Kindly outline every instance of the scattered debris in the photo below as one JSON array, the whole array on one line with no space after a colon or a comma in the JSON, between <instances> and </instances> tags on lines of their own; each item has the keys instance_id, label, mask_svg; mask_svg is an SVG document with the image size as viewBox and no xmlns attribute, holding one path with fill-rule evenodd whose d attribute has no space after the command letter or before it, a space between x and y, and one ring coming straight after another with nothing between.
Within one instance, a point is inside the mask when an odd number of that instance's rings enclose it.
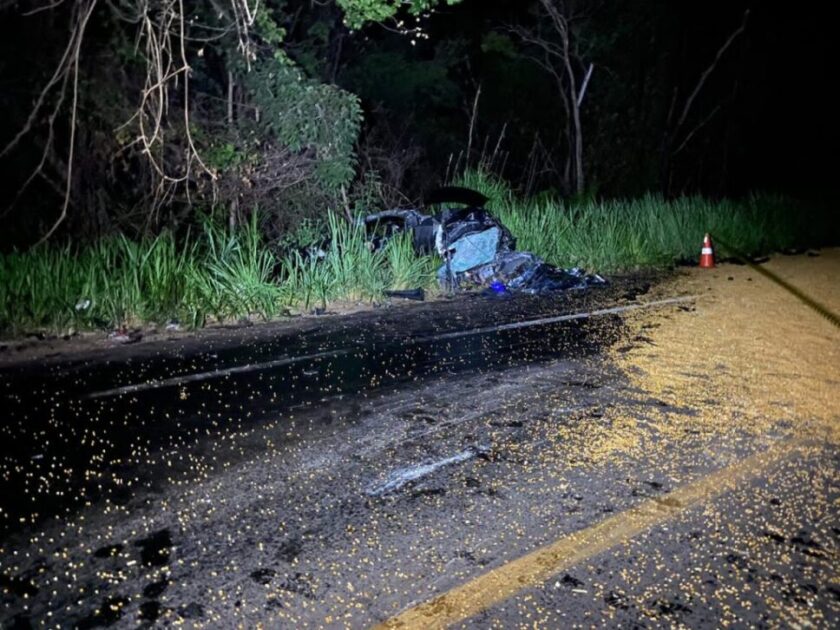
<instances>
[{"instance_id":1,"label":"scattered debris","mask_svg":"<svg viewBox=\"0 0 840 630\"><path fill-rule=\"evenodd\" d=\"M129 599L120 595L116 595L105 599L100 606L86 617L78 621L74 626L75 628L84 629L112 626L122 618L124 610L129 604Z\"/></svg>"},{"instance_id":2,"label":"scattered debris","mask_svg":"<svg viewBox=\"0 0 840 630\"><path fill-rule=\"evenodd\" d=\"M561 585L573 588L577 588L583 586L583 582L567 573L563 577L563 578L555 583L555 588L559 588Z\"/></svg>"},{"instance_id":3,"label":"scattered debris","mask_svg":"<svg viewBox=\"0 0 840 630\"><path fill-rule=\"evenodd\" d=\"M94 557L102 559L105 558L111 558L117 556L123 549L123 544L112 544L101 547L94 552Z\"/></svg>"},{"instance_id":4,"label":"scattered debris","mask_svg":"<svg viewBox=\"0 0 840 630\"><path fill-rule=\"evenodd\" d=\"M170 552L173 545L169 529L163 529L153 533L147 537L136 541L133 545L140 549L141 561L144 566L164 567L169 561Z\"/></svg>"},{"instance_id":5,"label":"scattered debris","mask_svg":"<svg viewBox=\"0 0 840 630\"><path fill-rule=\"evenodd\" d=\"M160 616L163 608L159 601L152 600L143 602L139 607L138 612L139 620L154 623Z\"/></svg>"},{"instance_id":6,"label":"scattered debris","mask_svg":"<svg viewBox=\"0 0 840 630\"><path fill-rule=\"evenodd\" d=\"M488 449L483 446L472 446L447 458L431 462L394 470L384 482L366 491L369 496L381 496L398 490L406 485L429 475L446 466L464 462L487 453Z\"/></svg>"},{"instance_id":7,"label":"scattered debris","mask_svg":"<svg viewBox=\"0 0 840 630\"><path fill-rule=\"evenodd\" d=\"M179 616L184 619L197 619L203 617L205 612L203 606L196 602L192 602L184 606L181 606L177 611Z\"/></svg>"},{"instance_id":8,"label":"scattered debris","mask_svg":"<svg viewBox=\"0 0 840 630\"><path fill-rule=\"evenodd\" d=\"M129 330L125 328L121 328L112 332L108 335L108 339L116 343L125 344L129 344L138 342L142 339L143 335L142 331L139 329Z\"/></svg>"},{"instance_id":9,"label":"scattered debris","mask_svg":"<svg viewBox=\"0 0 840 630\"><path fill-rule=\"evenodd\" d=\"M160 597L170 584L169 578L165 576L155 582L151 582L146 585L143 590L143 596L152 599Z\"/></svg>"},{"instance_id":10,"label":"scattered debris","mask_svg":"<svg viewBox=\"0 0 840 630\"><path fill-rule=\"evenodd\" d=\"M606 279L596 274L587 274L579 268L573 268L566 270L549 265L533 254L526 252L507 252L498 254L489 263L470 269L463 274L461 281L488 287L497 292L502 292L508 290L531 294L584 288L606 284Z\"/></svg>"},{"instance_id":11,"label":"scattered debris","mask_svg":"<svg viewBox=\"0 0 840 630\"><path fill-rule=\"evenodd\" d=\"M312 600L316 599L315 590L316 592L316 585L313 576L308 573L295 572L293 575L287 577L278 585L279 589L302 596L303 597Z\"/></svg>"},{"instance_id":12,"label":"scattered debris","mask_svg":"<svg viewBox=\"0 0 840 630\"><path fill-rule=\"evenodd\" d=\"M509 292L538 293L586 288L606 284L606 280L598 275L589 275L577 268L565 270L548 264L534 254L515 251L516 240L507 228L482 207L488 199L479 193L465 188L449 187L434 192L426 199L426 203L463 203L466 208L446 208L434 215L428 215L414 209L397 209L371 214L362 219L374 250L381 249L391 237L402 232L411 232L415 252L422 255L437 253L445 261L437 273L440 284L451 290L473 286L486 288L489 295L503 295ZM392 295L409 299L422 299L401 295Z\"/></svg>"},{"instance_id":13,"label":"scattered debris","mask_svg":"<svg viewBox=\"0 0 840 630\"><path fill-rule=\"evenodd\" d=\"M270 584L272 580L276 575L276 571L270 568L260 568L251 572L250 576L252 580L259 584L266 586Z\"/></svg>"}]
</instances>

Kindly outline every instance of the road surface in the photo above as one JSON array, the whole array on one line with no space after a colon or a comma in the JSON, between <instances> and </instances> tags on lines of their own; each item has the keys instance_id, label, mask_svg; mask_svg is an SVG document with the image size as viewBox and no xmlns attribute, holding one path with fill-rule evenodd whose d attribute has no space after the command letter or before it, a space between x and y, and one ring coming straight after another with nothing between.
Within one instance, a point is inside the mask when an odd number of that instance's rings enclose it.
<instances>
[{"instance_id":1,"label":"road surface","mask_svg":"<svg viewBox=\"0 0 840 630\"><path fill-rule=\"evenodd\" d=\"M5 418L0 426L0 624L4 627L127 627L181 624L191 627L672 627L766 626L837 627L840 616L838 429L840 425L840 332L831 322L751 267L728 265L709 271L691 269L665 281L619 280L608 289L547 299L492 300L476 298L224 334L7 367L0 371ZM828 249L816 257L777 257L764 266L834 312L840 311L840 252Z\"/></svg>"}]
</instances>

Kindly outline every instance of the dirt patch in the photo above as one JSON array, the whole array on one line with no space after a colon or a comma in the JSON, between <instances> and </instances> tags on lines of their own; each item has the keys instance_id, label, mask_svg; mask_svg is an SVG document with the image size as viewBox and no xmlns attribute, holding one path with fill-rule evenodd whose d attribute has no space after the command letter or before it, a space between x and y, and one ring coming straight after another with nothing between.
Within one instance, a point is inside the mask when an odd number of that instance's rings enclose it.
<instances>
[{"instance_id":1,"label":"dirt patch","mask_svg":"<svg viewBox=\"0 0 840 630\"><path fill-rule=\"evenodd\" d=\"M52 362L108 354L119 356L144 356L146 347L190 343L215 343L255 336L254 329L269 336L275 333L300 330L339 317L363 313L373 313L411 307L412 303L405 300L395 299L386 299L382 302L370 301L338 301L331 303L327 309L314 308L304 311L289 311L289 315L278 320L242 319L237 322L211 323L204 328L194 329L153 324L131 328L122 335L117 335L112 331L70 331L64 334L56 334L43 331L36 331L18 337L0 340L0 366L37 361ZM447 300L444 295L430 294L427 300L432 303Z\"/></svg>"}]
</instances>

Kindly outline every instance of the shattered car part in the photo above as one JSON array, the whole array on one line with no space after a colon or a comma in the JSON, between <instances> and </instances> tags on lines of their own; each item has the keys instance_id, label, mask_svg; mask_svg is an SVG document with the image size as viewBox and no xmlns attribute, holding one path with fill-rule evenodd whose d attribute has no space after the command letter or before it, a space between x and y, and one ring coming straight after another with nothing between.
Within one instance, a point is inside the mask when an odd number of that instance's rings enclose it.
<instances>
[{"instance_id":1,"label":"shattered car part","mask_svg":"<svg viewBox=\"0 0 840 630\"><path fill-rule=\"evenodd\" d=\"M463 188L447 187L432 192L426 199L426 204L439 203L480 203L463 208L445 208L435 215L428 215L414 209L393 209L367 215L361 220L376 252L391 238L398 233L411 231L413 235L413 247L418 254L427 255L436 251L443 256L448 243L450 247L462 237L494 228L500 231L499 251L509 251L515 249L515 239L509 231L485 209L479 206L487 201L487 197L478 192Z\"/></svg>"},{"instance_id":2,"label":"shattered car part","mask_svg":"<svg viewBox=\"0 0 840 630\"><path fill-rule=\"evenodd\" d=\"M463 209L448 209L443 211L438 218L451 245L465 236L482 232L494 228L499 230L499 251L511 251L515 249L516 241L508 229L495 218L486 210L482 208L467 208Z\"/></svg>"},{"instance_id":3,"label":"shattered car part","mask_svg":"<svg viewBox=\"0 0 840 630\"><path fill-rule=\"evenodd\" d=\"M380 250L396 233L411 232L414 251L420 255L429 255L436 252L445 262L437 271L437 277L442 287L449 290L468 285L491 287L495 295L509 292L538 293L586 288L606 284L606 280L599 275L589 275L577 268L563 269L550 265L532 253L515 251L516 239L506 227L483 207L489 198L476 191L459 187L445 187L433 191L424 200L426 205L454 203L467 206L462 208L444 208L434 215L428 215L414 209L397 209L371 214L361 219L375 251Z\"/></svg>"},{"instance_id":4,"label":"shattered car part","mask_svg":"<svg viewBox=\"0 0 840 630\"><path fill-rule=\"evenodd\" d=\"M440 224L435 218L413 209L393 209L368 215L361 220L365 226L366 232L373 245L374 251L381 249L394 235L404 232L411 231L413 235L413 245L416 252L423 255L431 254L434 250L437 234L441 229Z\"/></svg>"},{"instance_id":5,"label":"shattered car part","mask_svg":"<svg viewBox=\"0 0 840 630\"><path fill-rule=\"evenodd\" d=\"M527 293L538 293L562 290L587 288L606 284L606 280L598 274L587 274L580 268L562 269L546 263L536 255L526 252L506 252L496 255L492 261L464 272L462 280L472 284L484 286L503 285L509 290Z\"/></svg>"},{"instance_id":6,"label":"shattered car part","mask_svg":"<svg viewBox=\"0 0 840 630\"><path fill-rule=\"evenodd\" d=\"M447 273L459 274L491 262L496 257L499 246L501 232L498 228L494 227L481 232L471 233L463 236L449 245L449 264L441 267L437 274L440 281L444 283Z\"/></svg>"}]
</instances>

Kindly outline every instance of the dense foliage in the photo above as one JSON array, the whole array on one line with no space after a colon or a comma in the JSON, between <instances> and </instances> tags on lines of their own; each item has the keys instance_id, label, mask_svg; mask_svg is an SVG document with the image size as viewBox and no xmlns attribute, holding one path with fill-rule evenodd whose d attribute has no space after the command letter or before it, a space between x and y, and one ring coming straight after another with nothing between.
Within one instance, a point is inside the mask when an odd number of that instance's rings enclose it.
<instances>
[{"instance_id":1,"label":"dense foliage","mask_svg":"<svg viewBox=\"0 0 840 630\"><path fill-rule=\"evenodd\" d=\"M0 163L6 184L0 192L0 209L7 228L0 237L0 249L25 248L49 235L52 241L88 240L119 234L138 239L167 229L181 237L205 213L230 226L247 222L256 210L262 233L273 243L307 218L323 218L329 208L344 216L364 207L413 203L431 188L473 166L500 175L526 196L603 198L644 194L742 194L756 188L807 186L821 178L823 159L801 151L795 160L779 159L805 138L826 135L817 128L830 101L805 96L818 86L831 37L826 32L786 27L788 23L820 24L815 7L791 14L766 3L745 12L748 2L647 2L564 0L332 0L314 3L297 0L69 0L0 2ZM795 68L802 79L797 90L778 80Z\"/></svg>"},{"instance_id":2,"label":"dense foliage","mask_svg":"<svg viewBox=\"0 0 840 630\"><path fill-rule=\"evenodd\" d=\"M359 98L334 83L340 56L334 42L351 36L351 29L393 17L402 4L391 0L345 0L319 5L281 0L204 0L186 3L181 0L99 2L82 0L41 6L34 2L8 7L2 12L21 36L8 47L30 46L35 72L6 61L0 70L14 87L2 99L11 115L0 127L4 138L12 140L1 150L16 184L0 201L13 214L18 234L7 234L8 244L23 244L60 226L65 233L96 237L115 232L141 235L194 222L195 212L212 209L233 226L259 208L265 231L276 236L303 217L345 204L356 174L356 146L363 120ZM438 0L411 3L408 14L430 11ZM52 46L39 48L34 32L46 33ZM69 25L70 40L56 48Z\"/></svg>"}]
</instances>

